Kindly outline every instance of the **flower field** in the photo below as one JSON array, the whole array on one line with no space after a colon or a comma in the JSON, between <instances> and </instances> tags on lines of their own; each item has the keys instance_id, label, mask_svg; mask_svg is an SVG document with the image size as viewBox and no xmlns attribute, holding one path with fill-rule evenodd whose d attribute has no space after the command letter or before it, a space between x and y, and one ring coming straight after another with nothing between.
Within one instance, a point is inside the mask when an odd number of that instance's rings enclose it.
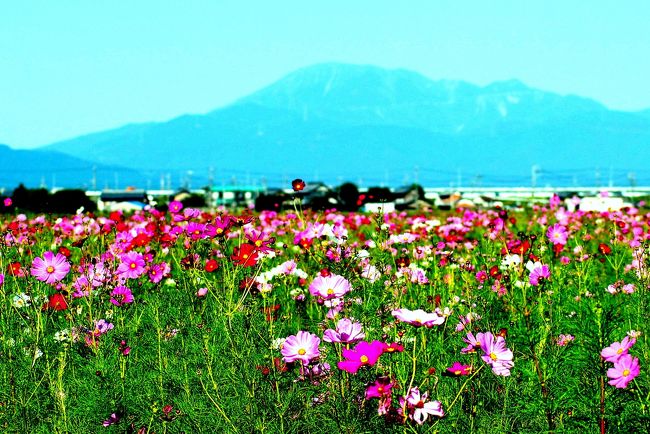
<instances>
[{"instance_id":1,"label":"flower field","mask_svg":"<svg viewBox=\"0 0 650 434\"><path fill-rule=\"evenodd\" d=\"M206 212L173 201L165 211L150 210L128 214L56 216L0 213L0 431L15 433L164 433L269 432L315 433L438 432L445 433L650 432L649 326L650 214L641 209L602 213L568 212L555 196L549 203L523 211L461 209L447 212L373 214L311 211L230 213L223 209Z\"/></svg>"}]
</instances>

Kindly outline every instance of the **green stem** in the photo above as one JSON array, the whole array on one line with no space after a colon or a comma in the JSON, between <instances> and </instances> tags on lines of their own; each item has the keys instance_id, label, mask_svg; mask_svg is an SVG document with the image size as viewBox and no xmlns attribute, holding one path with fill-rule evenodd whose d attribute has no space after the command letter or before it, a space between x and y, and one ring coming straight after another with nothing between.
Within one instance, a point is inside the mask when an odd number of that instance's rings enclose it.
<instances>
[{"instance_id":1,"label":"green stem","mask_svg":"<svg viewBox=\"0 0 650 434\"><path fill-rule=\"evenodd\" d=\"M468 383L484 368L485 364L482 364L480 368L475 371L471 376L467 378L457 393L454 399L451 404L447 407L446 412L447 413L449 413L458 399Z\"/></svg>"}]
</instances>

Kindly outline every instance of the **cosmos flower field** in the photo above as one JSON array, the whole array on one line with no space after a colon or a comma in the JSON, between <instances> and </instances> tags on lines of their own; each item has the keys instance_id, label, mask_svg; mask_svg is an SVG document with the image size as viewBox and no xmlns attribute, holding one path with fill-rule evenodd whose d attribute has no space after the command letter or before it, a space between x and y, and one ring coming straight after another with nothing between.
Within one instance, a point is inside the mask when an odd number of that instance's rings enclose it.
<instances>
[{"instance_id":1,"label":"cosmos flower field","mask_svg":"<svg viewBox=\"0 0 650 434\"><path fill-rule=\"evenodd\" d=\"M523 211L461 209L443 212L370 214L297 210L283 213L192 209L173 201L164 212L153 209L131 214L52 216L7 213L0 215L0 431L22 433L79 433L350 432L532 433L547 432L650 432L649 321L650 214L643 207L603 213L568 212L557 198Z\"/></svg>"}]
</instances>

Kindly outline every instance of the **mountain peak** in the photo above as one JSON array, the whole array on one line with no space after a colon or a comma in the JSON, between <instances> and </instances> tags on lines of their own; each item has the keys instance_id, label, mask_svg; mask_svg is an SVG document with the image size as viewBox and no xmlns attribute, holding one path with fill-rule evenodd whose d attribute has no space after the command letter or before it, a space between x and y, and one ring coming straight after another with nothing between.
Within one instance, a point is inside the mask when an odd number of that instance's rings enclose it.
<instances>
[{"instance_id":1,"label":"mountain peak","mask_svg":"<svg viewBox=\"0 0 650 434\"><path fill-rule=\"evenodd\" d=\"M496 81L486 86L485 89L494 91L494 90L502 92L516 92L529 91L533 90L521 81L516 79L510 79L508 80Z\"/></svg>"}]
</instances>

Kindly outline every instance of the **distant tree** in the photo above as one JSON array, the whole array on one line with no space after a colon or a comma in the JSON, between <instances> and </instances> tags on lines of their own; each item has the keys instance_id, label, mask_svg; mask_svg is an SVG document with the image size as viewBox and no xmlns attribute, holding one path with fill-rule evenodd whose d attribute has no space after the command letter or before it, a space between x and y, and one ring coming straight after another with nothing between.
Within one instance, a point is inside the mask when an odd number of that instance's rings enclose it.
<instances>
[{"instance_id":1,"label":"distant tree","mask_svg":"<svg viewBox=\"0 0 650 434\"><path fill-rule=\"evenodd\" d=\"M13 191L12 199L14 208L19 211L26 211L38 213L46 211L49 205L50 195L46 189L27 189L22 183Z\"/></svg>"},{"instance_id":2,"label":"distant tree","mask_svg":"<svg viewBox=\"0 0 650 434\"><path fill-rule=\"evenodd\" d=\"M372 202L387 202L392 201L393 197L392 193L389 188L383 187L370 187L367 191L365 195L365 203Z\"/></svg>"},{"instance_id":3,"label":"distant tree","mask_svg":"<svg viewBox=\"0 0 650 434\"><path fill-rule=\"evenodd\" d=\"M359 191L356 185L352 183L348 182L341 185L338 189L338 193L341 203L340 207L342 211L357 211L359 208L358 202L359 198Z\"/></svg>"},{"instance_id":4,"label":"distant tree","mask_svg":"<svg viewBox=\"0 0 650 434\"><path fill-rule=\"evenodd\" d=\"M84 211L89 212L94 212L97 208L97 204L88 197L83 190L75 189L71 189L69 190L61 190L54 193L51 198L47 212L62 214L73 214L79 209L83 207Z\"/></svg>"},{"instance_id":5,"label":"distant tree","mask_svg":"<svg viewBox=\"0 0 650 434\"><path fill-rule=\"evenodd\" d=\"M202 208L206 207L206 200L205 196L198 194L193 193L186 198L182 200L183 206L193 208Z\"/></svg>"},{"instance_id":6,"label":"distant tree","mask_svg":"<svg viewBox=\"0 0 650 434\"><path fill-rule=\"evenodd\" d=\"M285 199L284 195L278 194L260 194L255 200L255 211L279 211L282 209L282 205Z\"/></svg>"}]
</instances>

